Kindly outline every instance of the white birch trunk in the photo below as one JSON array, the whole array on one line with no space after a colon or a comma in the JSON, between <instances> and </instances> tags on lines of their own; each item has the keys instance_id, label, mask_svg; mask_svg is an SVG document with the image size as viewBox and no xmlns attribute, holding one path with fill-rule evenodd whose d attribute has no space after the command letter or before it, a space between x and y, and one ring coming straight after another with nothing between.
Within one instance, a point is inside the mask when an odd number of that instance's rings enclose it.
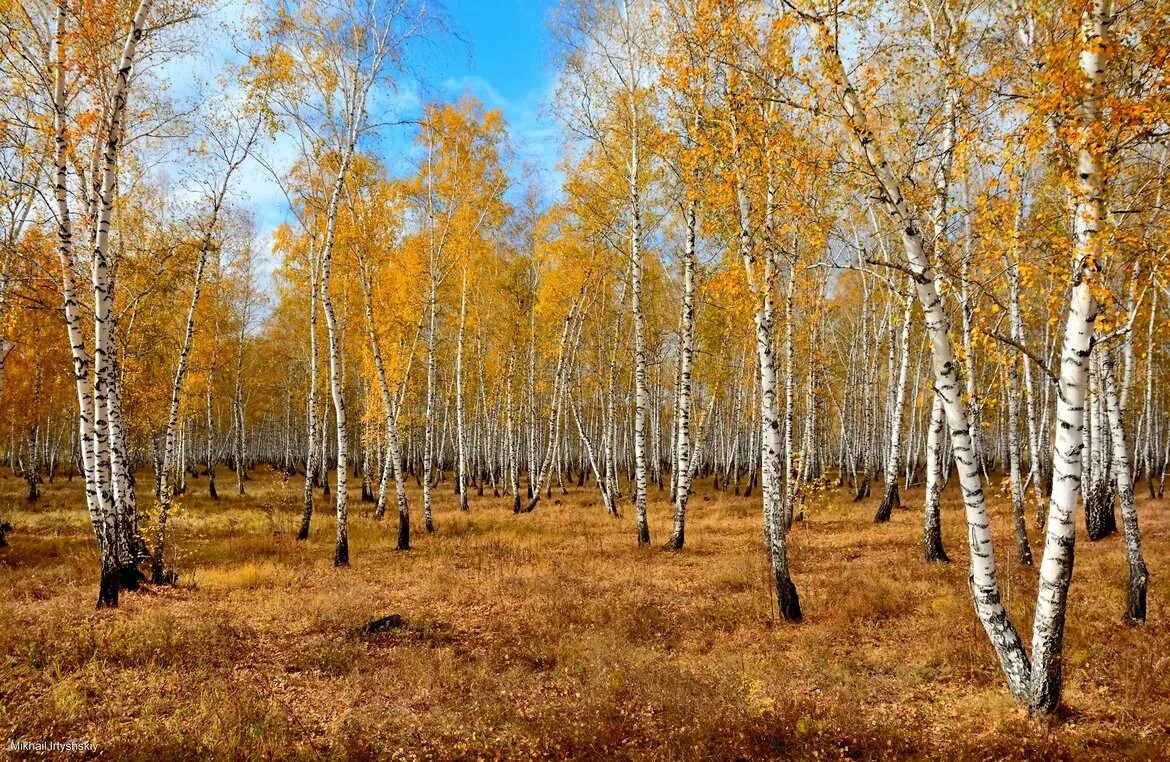
<instances>
[{"instance_id":1,"label":"white birch trunk","mask_svg":"<svg viewBox=\"0 0 1170 762\"><path fill-rule=\"evenodd\" d=\"M764 252L762 274L757 272L755 244L752 234L751 211L741 161L736 123L733 118L732 131L736 172L735 176L739 231L739 251L753 298L756 347L760 387L760 462L764 523L764 537L772 569L771 581L779 613L789 622L799 622L802 618L798 593L792 581L788 563L786 528L782 514L781 473L782 463L780 423L777 411L775 358L773 349L774 319L775 262L771 252Z\"/></svg>"},{"instance_id":2,"label":"white birch trunk","mask_svg":"<svg viewBox=\"0 0 1170 762\"><path fill-rule=\"evenodd\" d=\"M535 378L536 358L536 327L535 294L530 305L529 324L527 404L526 416L527 422L527 485L528 497L531 501L535 494L535 481L537 477L537 441Z\"/></svg>"},{"instance_id":3,"label":"white birch trunk","mask_svg":"<svg viewBox=\"0 0 1170 762\"><path fill-rule=\"evenodd\" d=\"M94 299L94 454L100 493L110 513L106 522L113 532L113 552L118 555L118 566L124 568L129 561L128 550L125 542L126 506L115 483L116 478L125 479L124 463L115 461L116 448L111 440L117 435L118 416L114 351L114 287L109 237L116 191L117 169L122 147L123 123L130 91L130 78L139 42L145 26L146 18L153 4L152 0L139 0L116 70L116 77L108 108L100 160L100 182L92 201L97 207L91 271Z\"/></svg>"},{"instance_id":4,"label":"white birch trunk","mask_svg":"<svg viewBox=\"0 0 1170 762\"><path fill-rule=\"evenodd\" d=\"M969 582L977 614L997 654L1013 695L1019 701L1027 700L1030 671L1027 655L1002 603L997 576L990 530L990 522L980 477L980 464L975 454L966 408L948 331L948 321L936 288L934 274L926 255L921 230L902 193L898 180L883 154L855 89L850 81L830 32L821 19L815 19L819 43L826 60L830 78L838 88L846 114L846 126L854 141L858 152L873 174L889 214L901 228L905 255L915 280L918 296L924 312L924 324L930 337L936 389L942 400L951 435L952 450L963 490L971 555Z\"/></svg>"},{"instance_id":5,"label":"white birch trunk","mask_svg":"<svg viewBox=\"0 0 1170 762\"><path fill-rule=\"evenodd\" d=\"M513 501L513 511L518 512L521 506L521 502L519 490L519 459L514 421L514 391L516 355L514 347L508 361L505 381L506 399L505 442L507 454L507 462L509 486Z\"/></svg>"},{"instance_id":6,"label":"white birch trunk","mask_svg":"<svg viewBox=\"0 0 1170 762\"><path fill-rule=\"evenodd\" d=\"M927 439L924 526L924 556L926 561L949 563L949 559L943 546L941 532L940 497L942 482L941 468L943 464L942 451L944 428L946 424L943 398L936 392L932 397Z\"/></svg>"},{"instance_id":7,"label":"white birch trunk","mask_svg":"<svg viewBox=\"0 0 1170 762\"><path fill-rule=\"evenodd\" d=\"M319 298L318 261L315 250L315 237L311 237L309 244L309 275L310 297L309 332L309 389L307 401L307 447L302 518L300 527L296 539L302 541L308 538L313 508L313 489L317 470L326 471L323 448L318 448L318 374L317 319Z\"/></svg>"},{"instance_id":8,"label":"white birch trunk","mask_svg":"<svg viewBox=\"0 0 1170 762\"><path fill-rule=\"evenodd\" d=\"M894 508L901 506L898 485L898 471L902 456L901 443L910 354L909 350L912 313L913 295L908 293L904 301L901 351L894 403L891 417L889 447L885 467L883 498L874 520L878 523L888 521Z\"/></svg>"},{"instance_id":9,"label":"white birch trunk","mask_svg":"<svg viewBox=\"0 0 1170 762\"><path fill-rule=\"evenodd\" d=\"M429 324L427 349L428 353L427 370L426 410L424 422L423 484L424 522L426 531L432 534L435 530L431 498L431 469L435 458L434 445L434 422L436 367L436 325L438 273L432 252L430 267L430 288L428 297Z\"/></svg>"},{"instance_id":10,"label":"white birch trunk","mask_svg":"<svg viewBox=\"0 0 1170 762\"><path fill-rule=\"evenodd\" d=\"M1019 399L1019 383L1018 358L1011 357L1007 370L1008 416L1008 449L1009 473L1013 512L1013 519L1018 559L1021 564L1032 566L1033 560L1027 533L1024 506L1024 486L1022 479L1020 462Z\"/></svg>"},{"instance_id":11,"label":"white birch trunk","mask_svg":"<svg viewBox=\"0 0 1170 762\"><path fill-rule=\"evenodd\" d=\"M401 450L397 427L397 406L391 394L374 319L371 281L365 259L359 256L359 272L363 297L367 338L373 356L386 423L387 449L387 464L383 471L392 471L394 475L399 521L397 550L402 551L410 550L410 538L409 509L405 489ZM384 505L385 479L383 476L377 508L382 511Z\"/></svg>"},{"instance_id":12,"label":"white birch trunk","mask_svg":"<svg viewBox=\"0 0 1170 762\"><path fill-rule=\"evenodd\" d=\"M456 490L459 496L460 510L465 512L469 510L467 494L467 470L466 435L464 425L463 370L464 342L467 311L467 271L465 266L462 272L462 280L459 323L457 339L455 391L457 467Z\"/></svg>"},{"instance_id":13,"label":"white birch trunk","mask_svg":"<svg viewBox=\"0 0 1170 762\"><path fill-rule=\"evenodd\" d=\"M1093 7L1082 16L1082 50L1080 64L1085 97L1078 147L1074 260L1072 266L1072 290L1062 349L1056 417L1058 422L1053 453L1053 481L1033 629L1030 710L1037 714L1055 713L1060 703L1062 683L1062 650L1067 597L1072 576L1076 509L1081 490L1085 401L1088 383L1088 365L1097 310L1091 283L1097 272L1097 258L1100 254L1104 191L1103 156L1094 136L1100 127L1100 99L1108 32L1111 21L1111 0L1094 0Z\"/></svg>"},{"instance_id":14,"label":"white birch trunk","mask_svg":"<svg viewBox=\"0 0 1170 762\"><path fill-rule=\"evenodd\" d=\"M331 286L331 274L332 256L338 209L354 146L354 135L351 139L341 158L341 163L333 187L327 211L325 237L322 248L320 285L322 306L326 319L328 342L330 379L337 435L336 504L336 538L334 560L335 566L349 565L347 510L347 462L349 449L346 404L341 372L341 341L340 328L333 305Z\"/></svg>"},{"instance_id":15,"label":"white birch trunk","mask_svg":"<svg viewBox=\"0 0 1170 762\"><path fill-rule=\"evenodd\" d=\"M1105 396L1112 436L1112 457L1118 495L1120 499L1126 552L1130 576L1124 620L1131 622L1144 622L1146 618L1146 604L1149 575L1142 551L1140 530L1135 503L1131 464L1125 433L1122 407L1120 403L1112 356L1106 351L1102 357L1102 371Z\"/></svg>"},{"instance_id":16,"label":"white birch trunk","mask_svg":"<svg viewBox=\"0 0 1170 762\"><path fill-rule=\"evenodd\" d=\"M548 440L544 458L537 472L533 486L533 496L522 512L528 513L535 509L545 488L550 482L554 461L559 442L561 404L566 381L566 370L569 360L569 343L581 296L578 294L564 320L552 390L547 424Z\"/></svg>"},{"instance_id":17,"label":"white birch trunk","mask_svg":"<svg viewBox=\"0 0 1170 762\"><path fill-rule=\"evenodd\" d=\"M94 311L95 343L92 361L87 351L81 327L80 306L75 279L71 216L68 200L69 135L67 111L69 99L65 86L66 67L65 50L67 11L65 2L58 3L54 31L55 67L52 94L54 113L55 169L54 195L56 206L65 321L70 344L79 414L79 443L86 484L87 506L103 562L97 607L118 605L119 572L117 512L111 482L106 403L108 384L114 380L110 368L113 344L110 328L112 295L109 274L108 247L117 165L122 145L122 123L129 95L131 70L153 0L139 0L118 61L103 130L104 143L99 162L95 153L93 176L101 180L90 203L97 208L92 275L95 296Z\"/></svg>"},{"instance_id":18,"label":"white birch trunk","mask_svg":"<svg viewBox=\"0 0 1170 762\"><path fill-rule=\"evenodd\" d=\"M187 365L194 336L196 311L200 294L207 260L223 194L216 196L207 232L204 236L195 268L192 295L185 322L184 336L175 373L172 382L167 422L164 437L163 455L160 468L160 505L156 528L155 545L151 560L151 579L156 585L166 581L164 573L166 528L171 502L170 470L174 457L175 434L178 421L181 396ZM226 193L228 178L225 179L222 189Z\"/></svg>"},{"instance_id":19,"label":"white birch trunk","mask_svg":"<svg viewBox=\"0 0 1170 762\"><path fill-rule=\"evenodd\" d=\"M638 545L643 546L651 543L647 513L646 421L648 398L646 382L646 349L644 319L642 300L641 206L638 181L640 156L637 131L638 123L633 97L631 97L631 139L629 169L630 219L630 268L631 302L634 330L635 361L634 484L635 512Z\"/></svg>"},{"instance_id":20,"label":"white birch trunk","mask_svg":"<svg viewBox=\"0 0 1170 762\"><path fill-rule=\"evenodd\" d=\"M1144 406L1146 413L1146 431L1143 441L1143 459L1145 466L1145 475L1150 499L1154 499L1156 495L1154 486L1153 437L1154 426L1153 419L1154 411L1152 397L1153 393L1154 337L1157 314L1158 297L1155 292L1155 297L1151 299L1149 324L1147 336L1146 367L1146 378L1144 394Z\"/></svg>"},{"instance_id":21,"label":"white birch trunk","mask_svg":"<svg viewBox=\"0 0 1170 762\"><path fill-rule=\"evenodd\" d=\"M795 374L793 366L794 352L794 306L796 271L795 254L790 264L785 293L785 311L784 366L785 380L784 443L784 464L782 521L786 530L792 526L796 493L796 475L794 465L793 438L794 414L794 392Z\"/></svg>"},{"instance_id":22,"label":"white birch trunk","mask_svg":"<svg viewBox=\"0 0 1170 762\"><path fill-rule=\"evenodd\" d=\"M675 416L677 425L675 448L676 467L672 474L675 489L673 527L672 533L666 545L667 549L680 550L685 544L685 520L691 477L690 449L691 383L695 319L694 310L695 280L695 247L697 202L692 200L687 203L686 216L686 239L683 256L683 300L681 320L679 374Z\"/></svg>"},{"instance_id":23,"label":"white birch trunk","mask_svg":"<svg viewBox=\"0 0 1170 762\"><path fill-rule=\"evenodd\" d=\"M608 488L606 481L601 474L595 452L586 432L580 416L579 405L573 402L570 394L570 404L581 442L602 497L603 504L610 515L614 515L616 511L614 504L614 499Z\"/></svg>"}]
</instances>

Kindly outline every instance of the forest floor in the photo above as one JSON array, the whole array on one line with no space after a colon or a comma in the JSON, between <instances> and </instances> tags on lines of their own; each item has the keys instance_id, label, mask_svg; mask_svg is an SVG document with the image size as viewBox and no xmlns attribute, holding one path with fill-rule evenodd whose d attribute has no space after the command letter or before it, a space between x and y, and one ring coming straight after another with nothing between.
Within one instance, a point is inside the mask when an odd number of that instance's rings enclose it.
<instances>
[{"instance_id":1,"label":"forest floor","mask_svg":"<svg viewBox=\"0 0 1170 762\"><path fill-rule=\"evenodd\" d=\"M1170 501L1139 501L1146 556L1152 574L1147 625L1122 625L1127 572L1120 536L1090 544L1080 530L1065 644L1065 712L1056 720L1034 723L1012 702L967 593L965 525L954 484L944 497L945 545L954 563L928 566L920 559L921 490L910 491L888 525L875 526L871 519L879 495L859 504L841 496L816 507L791 534L791 560L806 619L800 626L774 621L764 556L759 501L715 492L705 478L694 495L684 551L662 552L671 514L664 493L651 489L652 548L637 549L631 507L619 520L607 517L591 487L543 501L532 515L513 515L509 500L472 496L472 512L460 514L449 479L436 489L436 534L422 531L420 493L412 482L413 550L395 552L396 516L374 522L369 503L351 503L351 567L332 567L334 524L319 494L310 540L295 542L303 482L261 469L238 497L233 472L220 468L220 501L208 499L204 479L193 479L170 526L179 584L124 594L119 609L96 611L97 556L78 481L46 484L40 502L25 503L23 481L0 478L0 517L14 526L0 555L0 756L13 756L8 741L88 740L101 758L158 760L208 758L500 758L813 759L906 757L959 759L1170 758ZM1009 508L995 475L993 518L1005 602L1025 641L1030 641L1036 572L1014 561ZM393 613L406 625L377 635L362 635L362 625ZM1037 559L1040 535L1029 526Z\"/></svg>"}]
</instances>

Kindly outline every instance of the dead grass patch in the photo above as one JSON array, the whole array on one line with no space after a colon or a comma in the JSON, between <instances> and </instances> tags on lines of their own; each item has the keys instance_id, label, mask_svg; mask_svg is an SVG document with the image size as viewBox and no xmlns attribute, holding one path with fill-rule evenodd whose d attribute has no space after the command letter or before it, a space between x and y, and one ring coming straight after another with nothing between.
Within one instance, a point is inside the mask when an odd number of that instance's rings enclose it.
<instances>
[{"instance_id":1,"label":"dead grass patch","mask_svg":"<svg viewBox=\"0 0 1170 762\"><path fill-rule=\"evenodd\" d=\"M856 504L844 492L792 532L794 574L808 619L798 627L775 621L761 539L759 499L714 492L704 477L693 505L686 549L674 555L658 550L671 522L665 494L651 489L652 550L635 547L631 510L617 521L605 515L590 488L542 502L532 515L515 516L507 499L472 496L470 515L458 511L449 482L435 490L436 534L427 535L417 520L410 553L395 552L395 520L373 521L359 505L351 511L351 567L332 567L332 509L319 495L309 541L292 540L301 510L301 484L260 469L241 498L225 486L218 502L207 499L205 478L193 479L176 518L172 538L181 585L127 594L119 611L93 612L97 561L78 481L49 483L39 504L24 503L22 481L0 477L0 517L14 524L0 566L0 736L91 738L108 758L161 760L199 758L472 758L851 759L924 758L981 759L1163 758L1170 733L1170 630L1164 617L1170 597L1170 533L1165 502L1139 502L1150 572L1150 623L1140 628L1120 624L1127 574L1120 538L1079 543L1066 640L1067 716L1061 723L1033 724L1011 703L967 592L965 526L955 494L944 495L944 542L955 563L929 566L921 561L919 511L897 511L888 526L871 525L876 498ZM996 496L992 514L1005 601L1019 629L1029 632L1036 571L1015 564L1007 506ZM362 625L395 612L405 626L363 635ZM421 498L411 482L411 503L418 519ZM902 496L915 509L922 493L914 489Z\"/></svg>"}]
</instances>

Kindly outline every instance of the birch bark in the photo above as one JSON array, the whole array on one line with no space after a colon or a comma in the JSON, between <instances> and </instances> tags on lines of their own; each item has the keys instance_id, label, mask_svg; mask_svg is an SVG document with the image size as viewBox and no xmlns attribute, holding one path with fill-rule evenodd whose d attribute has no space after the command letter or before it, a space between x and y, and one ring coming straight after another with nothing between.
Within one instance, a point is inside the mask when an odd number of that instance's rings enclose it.
<instances>
[{"instance_id":1,"label":"birch bark","mask_svg":"<svg viewBox=\"0 0 1170 762\"><path fill-rule=\"evenodd\" d=\"M336 502L336 537L334 559L334 566L346 566L349 562L347 507L347 463L349 446L345 395L341 377L341 341L339 324L334 309L331 287L331 267L337 216L341 195L348 172L356 140L357 123L364 107L359 104L351 115L351 133L335 179L326 214L326 227L322 250L320 283L321 299L327 327L330 379L337 435Z\"/></svg>"},{"instance_id":2,"label":"birch bark","mask_svg":"<svg viewBox=\"0 0 1170 762\"><path fill-rule=\"evenodd\" d=\"M1091 284L1097 273L1097 259L1101 250L1101 228L1104 222L1103 204L1105 185L1101 147L1096 138L1100 125L1100 101L1112 11L1111 0L1094 0L1092 8L1082 15L1080 70L1085 97L1082 107L1082 123L1077 141L1077 182L1075 192L1075 246L1071 277L1072 288L1061 354L1056 434L1053 452L1053 480L1033 630L1032 669L1029 708L1036 714L1055 713L1060 703L1062 683L1062 650L1068 590L1071 583L1075 540L1075 512L1081 492L1085 400L1088 383L1088 365L1097 310Z\"/></svg>"},{"instance_id":3,"label":"birch bark","mask_svg":"<svg viewBox=\"0 0 1170 762\"><path fill-rule=\"evenodd\" d=\"M123 125L138 47L153 0L138 1L115 68L115 76L102 126L102 146L100 158L95 154L93 177L98 181L89 205L97 210L93 240L94 342L92 359L86 348L81 326L80 306L76 283L71 218L68 197L68 166L70 147L67 120L69 98L65 85L67 66L65 51L67 8L65 0L58 0L53 39L54 57L52 92L56 175L54 186L65 320L69 339L78 404L81 459L86 481L87 507L98 541L102 567L97 607L117 606L120 573L118 511L112 486L107 410L109 385L116 380L112 371L113 338L111 309L113 297L108 248L118 162L122 147Z\"/></svg>"},{"instance_id":4,"label":"birch bark","mask_svg":"<svg viewBox=\"0 0 1170 762\"><path fill-rule=\"evenodd\" d=\"M551 492L551 481L554 459L559 443L561 405L566 384L566 369L569 362L570 342L582 294L577 295L564 319L557 362L552 387L549 413L547 422L548 442L542 463L537 472L533 487L533 496L521 512L528 513L536 509L546 485Z\"/></svg>"},{"instance_id":5,"label":"birch bark","mask_svg":"<svg viewBox=\"0 0 1170 762\"><path fill-rule=\"evenodd\" d=\"M1141 535L1135 503L1132 470L1112 357L1110 353L1105 352L1102 358L1102 366L1105 397L1111 430L1113 466L1121 507L1125 544L1130 577L1124 620L1131 622L1145 622L1146 616L1149 574L1141 548Z\"/></svg>"},{"instance_id":6,"label":"birch bark","mask_svg":"<svg viewBox=\"0 0 1170 762\"><path fill-rule=\"evenodd\" d=\"M760 467L764 522L764 538L772 569L771 580L778 610L785 620L796 623L802 620L798 593L791 578L787 554L787 528L783 519L781 471L782 467L782 446L776 396L777 384L773 346L774 330L774 293L776 285L775 259L768 250L759 258L753 238L750 202L748 197L737 124L734 117L731 122L735 172L735 188L738 217L738 246L754 305L755 340L760 388ZM756 263L762 257L762 274Z\"/></svg>"},{"instance_id":7,"label":"birch bark","mask_svg":"<svg viewBox=\"0 0 1170 762\"><path fill-rule=\"evenodd\" d=\"M913 294L907 294L905 299L902 320L901 352L889 436L889 448L885 466L885 487L882 501L874 520L878 523L889 521L893 508L901 506L898 484L898 471L902 456L901 447L901 436L903 424L910 352L910 335L913 299Z\"/></svg>"},{"instance_id":8,"label":"birch bark","mask_svg":"<svg viewBox=\"0 0 1170 762\"><path fill-rule=\"evenodd\" d=\"M438 273L432 245L432 252L430 266L430 288L428 294L428 305L429 325L427 337L427 368L426 413L424 423L423 483L424 523L427 534L435 531L431 498L431 472L435 457L434 446L434 419L436 372L436 324Z\"/></svg>"},{"instance_id":9,"label":"birch bark","mask_svg":"<svg viewBox=\"0 0 1170 762\"><path fill-rule=\"evenodd\" d=\"M318 448L318 362L317 319L320 290L318 277L319 265L315 250L315 236L310 238L308 259L309 263L310 308L309 317L309 388L307 402L307 446L302 517L300 527L296 539L300 541L308 539L313 509L313 490L317 477L317 469L325 470L324 448Z\"/></svg>"},{"instance_id":10,"label":"birch bark","mask_svg":"<svg viewBox=\"0 0 1170 762\"><path fill-rule=\"evenodd\" d=\"M943 400L937 392L932 395L927 442L924 526L924 557L927 562L950 562L943 546L941 532L940 499L941 486L942 440L946 423Z\"/></svg>"},{"instance_id":11,"label":"birch bark","mask_svg":"<svg viewBox=\"0 0 1170 762\"><path fill-rule=\"evenodd\" d=\"M672 533L665 547L670 550L680 550L685 543L685 524L687 503L691 485L690 450L691 383L695 319L694 310L695 280L695 246L697 202L692 200L687 203L686 216L686 238L683 255L683 300L681 320L678 393L676 403L676 467L672 475L675 488L673 526Z\"/></svg>"},{"instance_id":12,"label":"birch bark","mask_svg":"<svg viewBox=\"0 0 1170 762\"><path fill-rule=\"evenodd\" d=\"M363 298L367 338L374 361L386 424L389 467L394 475L399 521L397 549L402 552L410 549L410 523L409 508L405 489L401 449L398 433L397 418L398 407L391 395L374 317L370 275L366 259L359 255L359 273ZM382 505L383 498L380 494L378 505Z\"/></svg>"},{"instance_id":13,"label":"birch bark","mask_svg":"<svg viewBox=\"0 0 1170 762\"><path fill-rule=\"evenodd\" d=\"M648 397L646 381L646 348L644 318L642 303L642 275L643 267L641 247L642 217L639 183L640 153L636 97L632 92L629 97L631 113L631 128L629 168L631 306L633 315L635 359L634 488L637 540L639 547L651 543L647 512L646 424Z\"/></svg>"},{"instance_id":14,"label":"birch bark","mask_svg":"<svg viewBox=\"0 0 1170 762\"><path fill-rule=\"evenodd\" d=\"M923 237L918 223L901 191L899 180L887 161L860 100L841 59L836 43L823 19L813 16L819 44L826 62L830 79L837 88L846 116L845 125L861 158L866 162L889 214L901 228L905 256L914 278L918 297L924 313L924 324L931 340L931 352L937 393L941 398L950 430L953 455L963 490L971 555L969 582L977 614L996 652L1013 696L1019 701L1027 701L1030 672L1028 659L1018 635L1003 606L998 583L990 530L990 523L980 476L980 464L974 449L967 413L948 330L948 321L936 288L934 273L926 256Z\"/></svg>"},{"instance_id":15,"label":"birch bark","mask_svg":"<svg viewBox=\"0 0 1170 762\"><path fill-rule=\"evenodd\" d=\"M456 448L457 452L457 474L456 491L459 496L460 510L465 512L469 510L467 494L467 469L466 436L464 424L463 373L464 339L466 327L467 311L467 270L465 265L462 271L462 279L459 322L455 363Z\"/></svg>"}]
</instances>

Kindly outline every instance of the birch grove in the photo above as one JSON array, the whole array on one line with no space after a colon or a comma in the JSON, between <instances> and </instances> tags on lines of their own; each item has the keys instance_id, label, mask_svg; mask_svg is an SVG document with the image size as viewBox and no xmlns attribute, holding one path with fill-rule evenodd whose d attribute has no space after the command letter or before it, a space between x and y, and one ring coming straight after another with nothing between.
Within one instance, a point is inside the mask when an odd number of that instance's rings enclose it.
<instances>
[{"instance_id":1,"label":"birch grove","mask_svg":"<svg viewBox=\"0 0 1170 762\"><path fill-rule=\"evenodd\" d=\"M1077 536L1124 549L1126 599L1116 601L1116 619L1135 626L1157 617L1158 559L1143 552L1143 522L1160 510L1170 453L1166 183L1169 106L1166 3L1069 5L940 0L912 4L770 0L570 0L547 18L556 77L546 118L557 139L556 171L536 171L523 159L533 137L485 98L424 88L431 44L445 39L446 16L425 0L281 0L257 10L239 60L221 72L216 97L167 93L165 65L193 42L180 31L209 9L137 0L98 20L89 4L33 0L23 12L6 6L0 173L0 450L33 504L46 480L78 474L97 553L98 608L117 607L121 592L182 584L189 479L229 507L250 499L252 473L279 473L298 553L328 535L339 586L354 578L371 533L394 532L394 564L471 534L480 514L499 511L522 533L559 510L596 510L627 532L629 551L682 568L718 540L713 508L750 507L769 620L795 627L831 607L808 566L817 535L856 503L877 545L909 524L916 547L883 546L902 565L934 569L965 561L970 602L1011 697L1036 717L1057 714L1063 695ZM280 187L276 224L246 201L259 176ZM1033 616L1030 649L1016 627L1026 610ZM21 537L0 520L0 548Z\"/></svg>"}]
</instances>

